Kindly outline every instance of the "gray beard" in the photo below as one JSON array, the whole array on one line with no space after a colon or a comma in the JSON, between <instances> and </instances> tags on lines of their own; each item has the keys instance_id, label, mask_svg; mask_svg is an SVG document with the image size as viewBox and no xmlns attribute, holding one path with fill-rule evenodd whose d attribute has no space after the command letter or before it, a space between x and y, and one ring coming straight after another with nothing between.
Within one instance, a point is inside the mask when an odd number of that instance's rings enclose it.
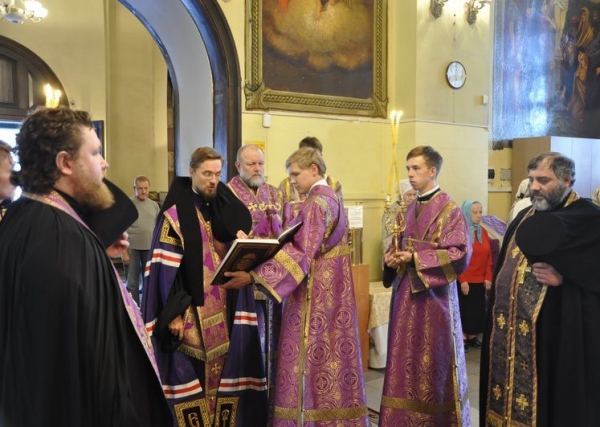
<instances>
[{"instance_id":1,"label":"gray beard","mask_svg":"<svg viewBox=\"0 0 600 427\"><path fill-rule=\"evenodd\" d=\"M572 189L561 184L546 198L541 200L537 200L532 197L532 205L535 210L540 212L549 211L554 209L564 200L571 190Z\"/></svg>"},{"instance_id":2,"label":"gray beard","mask_svg":"<svg viewBox=\"0 0 600 427\"><path fill-rule=\"evenodd\" d=\"M262 177L258 178L250 178L250 179L243 177L240 174L240 177L245 184L249 187L253 189L257 189L264 183L264 179Z\"/></svg>"}]
</instances>

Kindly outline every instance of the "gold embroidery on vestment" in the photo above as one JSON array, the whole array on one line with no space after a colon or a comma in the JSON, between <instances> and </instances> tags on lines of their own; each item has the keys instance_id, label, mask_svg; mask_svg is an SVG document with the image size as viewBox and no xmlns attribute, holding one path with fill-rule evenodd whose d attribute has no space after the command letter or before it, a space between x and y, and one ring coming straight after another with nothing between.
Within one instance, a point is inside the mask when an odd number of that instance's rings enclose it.
<instances>
[{"instance_id":1,"label":"gold embroidery on vestment","mask_svg":"<svg viewBox=\"0 0 600 427\"><path fill-rule=\"evenodd\" d=\"M207 318L202 321L204 329L205 328L209 328L214 326L225 322L224 316L222 312L220 312L216 314Z\"/></svg>"},{"instance_id":2,"label":"gold embroidery on vestment","mask_svg":"<svg viewBox=\"0 0 600 427\"><path fill-rule=\"evenodd\" d=\"M193 427L201 425L211 425L208 407L204 399L197 399L197 400L175 404L174 409L178 427ZM202 424L200 424L200 420L202 420Z\"/></svg>"},{"instance_id":3,"label":"gold embroidery on vestment","mask_svg":"<svg viewBox=\"0 0 600 427\"><path fill-rule=\"evenodd\" d=\"M346 244L347 245L339 245L327 252L323 255L323 259L330 259L351 254L351 248L350 246Z\"/></svg>"},{"instance_id":4,"label":"gold embroidery on vestment","mask_svg":"<svg viewBox=\"0 0 600 427\"><path fill-rule=\"evenodd\" d=\"M215 427L227 427L234 426L236 421L237 414L239 401L239 397L229 397L225 398L219 398L217 401L216 413L215 422Z\"/></svg>"},{"instance_id":5,"label":"gold embroidery on vestment","mask_svg":"<svg viewBox=\"0 0 600 427\"><path fill-rule=\"evenodd\" d=\"M305 276L305 274L301 268L298 264L289 254L284 251L280 251L275 255L274 259L280 263L290 274L293 277L297 284L301 283Z\"/></svg>"},{"instance_id":6,"label":"gold embroidery on vestment","mask_svg":"<svg viewBox=\"0 0 600 427\"><path fill-rule=\"evenodd\" d=\"M436 254L441 267L448 283L454 281L457 277L456 273L451 263L447 250L436 250Z\"/></svg>"},{"instance_id":7,"label":"gold embroidery on vestment","mask_svg":"<svg viewBox=\"0 0 600 427\"><path fill-rule=\"evenodd\" d=\"M179 222L174 220L168 211L164 211L165 220L163 221L163 225L161 229L160 242L168 244L179 247L184 247L182 238L179 227Z\"/></svg>"},{"instance_id":8,"label":"gold embroidery on vestment","mask_svg":"<svg viewBox=\"0 0 600 427\"><path fill-rule=\"evenodd\" d=\"M275 419L284 420L298 420L302 415L304 422L313 422L335 420L347 420L361 418L369 414L366 406L347 408L338 408L332 409L328 408L320 409L306 409L300 412L298 409L284 408L275 406L274 411L274 415Z\"/></svg>"},{"instance_id":9,"label":"gold embroidery on vestment","mask_svg":"<svg viewBox=\"0 0 600 427\"><path fill-rule=\"evenodd\" d=\"M434 414L446 412L450 412L455 410L455 402L453 401L438 403L430 403L422 402L410 399L400 398L396 398L383 395L381 403L382 407L385 407L393 409L399 409L428 414Z\"/></svg>"}]
</instances>

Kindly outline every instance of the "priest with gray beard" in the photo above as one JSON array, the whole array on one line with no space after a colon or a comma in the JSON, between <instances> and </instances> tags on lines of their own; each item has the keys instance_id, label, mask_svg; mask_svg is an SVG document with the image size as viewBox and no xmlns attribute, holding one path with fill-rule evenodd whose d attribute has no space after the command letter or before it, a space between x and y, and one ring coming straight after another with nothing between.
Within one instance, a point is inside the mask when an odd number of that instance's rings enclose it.
<instances>
[{"instance_id":1,"label":"priest with gray beard","mask_svg":"<svg viewBox=\"0 0 600 427\"><path fill-rule=\"evenodd\" d=\"M527 166L532 206L519 213L507 230L494 277L488 313L488 322L482 349L480 387L480 426L516 425L544 427L557 426L600 426L600 307L600 274L598 268L598 255L600 251L600 209L589 200L580 198L573 188L575 180L575 163L561 153L545 152L532 159Z\"/></svg>"},{"instance_id":2,"label":"priest with gray beard","mask_svg":"<svg viewBox=\"0 0 600 427\"><path fill-rule=\"evenodd\" d=\"M236 165L239 175L235 177L227 184L237 197L246 205L252 216L252 229L249 237L260 238L277 238L282 231L283 209L283 197L281 191L275 187L265 182L265 164L263 151L256 145L251 144L242 146L237 152ZM274 384L275 366L277 355L277 347L281 318L281 305L273 301L260 291L255 290L256 305L263 360L269 388L270 391Z\"/></svg>"}]
</instances>

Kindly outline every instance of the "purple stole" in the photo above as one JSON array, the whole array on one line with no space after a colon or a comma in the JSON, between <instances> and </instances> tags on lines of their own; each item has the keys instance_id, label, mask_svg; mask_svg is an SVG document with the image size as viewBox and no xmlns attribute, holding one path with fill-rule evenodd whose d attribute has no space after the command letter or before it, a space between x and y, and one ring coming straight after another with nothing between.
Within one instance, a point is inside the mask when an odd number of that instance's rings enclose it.
<instances>
[{"instance_id":1,"label":"purple stole","mask_svg":"<svg viewBox=\"0 0 600 427\"><path fill-rule=\"evenodd\" d=\"M131 321L135 331L152 365L160 384L160 377L155 358L153 347L138 307L127 290L113 264L111 260L110 264L113 268L113 272L118 282L121 295L128 315ZM93 235L96 236L83 220L60 194L56 191L52 191L48 194L44 195L33 194L24 192L21 196L49 205L66 213L74 219ZM96 239L99 245L101 245L99 239Z\"/></svg>"},{"instance_id":2,"label":"purple stole","mask_svg":"<svg viewBox=\"0 0 600 427\"><path fill-rule=\"evenodd\" d=\"M282 210L283 202L281 194L276 188L266 183L261 185L255 194L253 190L249 188L239 176L236 176L227 184L237 197L241 200L251 213L253 223L250 237L269 238L276 238L282 231Z\"/></svg>"},{"instance_id":3,"label":"purple stole","mask_svg":"<svg viewBox=\"0 0 600 427\"><path fill-rule=\"evenodd\" d=\"M217 247L222 244L213 238L210 226L198 211L199 227L203 241L204 305L200 307L188 306L183 315L185 325L183 341L176 352L157 351L157 361L164 383L163 388L173 410L176 425L180 427L210 426L229 427L251 426L253 422L263 419L266 425L267 403L267 386L261 356L254 301L251 288L240 290L232 327L230 342L227 320L226 292L222 287L210 285L223 248ZM176 205L166 210L155 230L150 259L147 264L144 285L145 294L142 305L147 329L151 332L170 292L183 256L183 239L180 231ZM196 369L203 369L204 379L201 384ZM161 345L152 337L155 346Z\"/></svg>"},{"instance_id":4,"label":"purple stole","mask_svg":"<svg viewBox=\"0 0 600 427\"><path fill-rule=\"evenodd\" d=\"M394 284L390 324L387 362L380 416L380 426L415 425L464 426L470 425L467 376L455 278L467 267L469 258L468 229L462 213L446 193L441 192L419 206L422 210L417 218L418 203L410 203L406 215L406 228L403 240L403 249L414 251L414 265L399 269Z\"/></svg>"}]
</instances>

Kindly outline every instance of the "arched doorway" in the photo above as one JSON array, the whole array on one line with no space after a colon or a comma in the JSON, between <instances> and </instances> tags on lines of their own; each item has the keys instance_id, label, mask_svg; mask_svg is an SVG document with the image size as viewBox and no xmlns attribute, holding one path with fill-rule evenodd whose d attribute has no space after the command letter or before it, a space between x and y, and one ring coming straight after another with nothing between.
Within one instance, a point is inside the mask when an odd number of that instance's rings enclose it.
<instances>
[{"instance_id":1,"label":"arched doorway","mask_svg":"<svg viewBox=\"0 0 600 427\"><path fill-rule=\"evenodd\" d=\"M187 90L193 82L183 82L180 76L186 76L187 61L178 59L178 50L184 36L181 22L191 18L196 32L201 36L201 45L197 42L189 49L198 50L198 55L205 54L208 58L212 92L212 116L210 138L214 143L214 148L226 157L225 169L228 177L232 177L236 172L234 164L235 154L241 143L241 75L235 43L228 23L219 5L213 0L183 0L177 5L172 2L167 5L159 0L118 0L139 19L151 34L164 55L173 86L176 159L177 165L176 169L179 174L187 170L184 165L189 157L183 148L186 140L185 129L186 122L194 119L194 112L185 110L184 97L188 95ZM168 22L178 14L178 25ZM189 55L195 55L190 50Z\"/></svg>"}]
</instances>

